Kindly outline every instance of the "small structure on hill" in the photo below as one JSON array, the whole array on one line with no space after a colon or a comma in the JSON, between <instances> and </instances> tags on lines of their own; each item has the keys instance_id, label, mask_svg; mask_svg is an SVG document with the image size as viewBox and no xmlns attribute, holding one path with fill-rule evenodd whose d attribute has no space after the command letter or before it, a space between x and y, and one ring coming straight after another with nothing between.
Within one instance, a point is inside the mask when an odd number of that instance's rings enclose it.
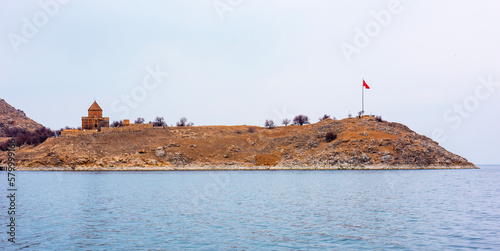
<instances>
[{"instance_id":1,"label":"small structure on hill","mask_svg":"<svg viewBox=\"0 0 500 251\"><path fill-rule=\"evenodd\" d=\"M100 130L100 128L105 127L109 127L109 117L102 117L103 111L96 101L94 101L94 102L90 107L88 110L88 116L86 117L82 117L82 129L85 130Z\"/></svg>"}]
</instances>

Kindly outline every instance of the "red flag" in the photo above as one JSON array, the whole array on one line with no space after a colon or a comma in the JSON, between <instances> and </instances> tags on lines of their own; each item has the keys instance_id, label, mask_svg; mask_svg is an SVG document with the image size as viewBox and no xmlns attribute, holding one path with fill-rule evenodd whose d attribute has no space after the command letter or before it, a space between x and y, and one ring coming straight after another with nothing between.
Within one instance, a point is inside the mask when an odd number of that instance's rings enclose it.
<instances>
[{"instance_id":1,"label":"red flag","mask_svg":"<svg viewBox=\"0 0 500 251\"><path fill-rule=\"evenodd\" d=\"M370 89L370 88L363 79L363 85L366 89Z\"/></svg>"}]
</instances>

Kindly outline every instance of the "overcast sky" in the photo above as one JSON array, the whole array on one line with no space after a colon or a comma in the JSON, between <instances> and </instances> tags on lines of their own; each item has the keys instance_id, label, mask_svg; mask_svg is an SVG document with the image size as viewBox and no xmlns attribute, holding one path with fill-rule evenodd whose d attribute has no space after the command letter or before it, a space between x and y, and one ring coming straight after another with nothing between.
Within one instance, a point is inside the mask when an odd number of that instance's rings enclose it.
<instances>
[{"instance_id":1,"label":"overcast sky","mask_svg":"<svg viewBox=\"0 0 500 251\"><path fill-rule=\"evenodd\" d=\"M500 1L389 1L360 0L356 1L254 0L74 1L62 0L17 1L0 0L0 97L38 122L53 129L69 126L78 127L95 98L111 121L141 117L149 121L160 115L171 125L184 116L197 125L263 125L266 119L282 120L300 114L308 115L314 122L325 113L339 119L361 111L361 90L363 77L371 88L365 91L365 113L380 115L386 120L402 123L419 133L433 138L446 148L478 164L500 163L499 145L500 103Z\"/></svg>"}]
</instances>

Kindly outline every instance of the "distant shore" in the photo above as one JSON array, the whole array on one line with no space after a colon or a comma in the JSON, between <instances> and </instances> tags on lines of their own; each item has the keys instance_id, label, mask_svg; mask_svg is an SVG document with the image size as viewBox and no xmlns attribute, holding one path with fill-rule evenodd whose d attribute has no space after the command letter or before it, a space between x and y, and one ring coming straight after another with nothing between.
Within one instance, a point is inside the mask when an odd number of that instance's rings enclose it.
<instances>
[{"instance_id":1,"label":"distant shore","mask_svg":"<svg viewBox=\"0 0 500 251\"><path fill-rule=\"evenodd\" d=\"M165 166L151 167L20 167L16 170L23 171L244 171L267 170L420 170L425 169L429 170L438 169L479 169L479 167L473 166L411 166L405 165L397 166L375 165L369 165L367 166L315 166L293 167L267 166L260 166L246 167L240 166L202 167L193 166L179 167L169 167Z\"/></svg>"}]
</instances>

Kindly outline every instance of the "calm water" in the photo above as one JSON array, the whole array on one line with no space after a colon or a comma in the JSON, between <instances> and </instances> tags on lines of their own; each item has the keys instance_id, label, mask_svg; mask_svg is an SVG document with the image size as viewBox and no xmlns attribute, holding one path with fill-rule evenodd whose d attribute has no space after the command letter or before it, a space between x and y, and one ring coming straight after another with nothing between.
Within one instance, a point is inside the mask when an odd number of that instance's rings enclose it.
<instances>
[{"instance_id":1,"label":"calm water","mask_svg":"<svg viewBox=\"0 0 500 251\"><path fill-rule=\"evenodd\" d=\"M244 171L222 172L18 172L17 213L17 244L7 243L7 199L2 196L0 207L1 230L0 248L13 249L23 248L40 250L49 249L65 250L70 249L201 249L205 250L224 249L251 250L274 249L362 249L438 250L483 249L500 250L500 166L484 166L479 170L347 171ZM2 195L6 192L6 172L0 172Z\"/></svg>"}]
</instances>

